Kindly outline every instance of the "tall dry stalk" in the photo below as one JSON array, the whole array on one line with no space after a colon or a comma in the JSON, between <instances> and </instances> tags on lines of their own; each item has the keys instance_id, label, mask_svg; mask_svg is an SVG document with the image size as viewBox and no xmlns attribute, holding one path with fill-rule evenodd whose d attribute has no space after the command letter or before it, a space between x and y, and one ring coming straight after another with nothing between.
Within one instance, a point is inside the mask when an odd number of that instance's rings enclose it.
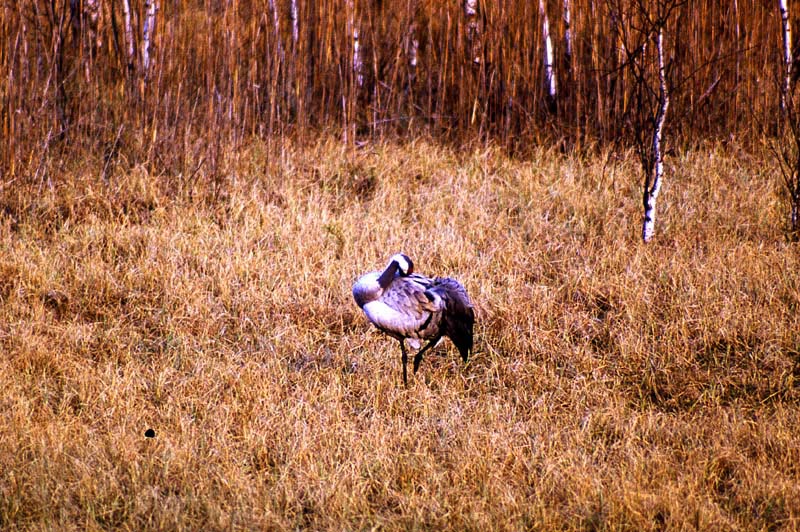
<instances>
[{"instance_id":1,"label":"tall dry stalk","mask_svg":"<svg viewBox=\"0 0 800 532\"><path fill-rule=\"evenodd\" d=\"M5 76L0 77L0 92L9 104L0 109L12 151L3 150L2 168L35 167L39 148L102 152L101 146L111 145L122 120L131 136L158 117L157 141L180 151L189 137L214 126L259 135L347 127L352 137L422 129L447 139L491 138L511 146L543 142L554 136L583 137L601 142L631 141L633 134L624 123L632 108L635 81L620 62L619 27L629 27L637 0L583 0L501 3L466 0L455 3L409 2L404 10L382 2L351 2L356 19L348 24L348 11L335 3L239 0L227 3L103 2L112 24L98 24L96 39L87 28L75 35L70 30L69 0L3 3L2 8L3 49L0 61ZM673 95L670 112L681 118L670 126L682 140L719 135L753 135L735 102L748 101L762 116L772 116L780 87L762 83L763 73L774 60L774 11L762 3L710 1L683 5L671 34L670 57L682 90ZM144 102L137 91L125 91L131 68L158 86ZM139 151L144 142L122 139L119 145L129 161L141 161L151 150ZM549 42L542 38L542 14L550 15L558 5L564 16L548 19ZM559 115L546 114L553 89L559 91ZM91 61L91 77L72 75L88 66ZM355 56L362 62L361 74L353 74ZM177 166L153 160L171 174ZM89 41L119 44L86 48ZM561 40L564 52L550 60ZM652 63L649 76L658 75Z\"/></svg>"}]
</instances>

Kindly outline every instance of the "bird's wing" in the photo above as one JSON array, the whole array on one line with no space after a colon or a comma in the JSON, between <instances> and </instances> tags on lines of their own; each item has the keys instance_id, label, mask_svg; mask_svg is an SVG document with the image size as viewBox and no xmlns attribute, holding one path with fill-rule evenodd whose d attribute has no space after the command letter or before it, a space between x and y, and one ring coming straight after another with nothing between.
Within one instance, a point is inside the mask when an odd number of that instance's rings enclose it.
<instances>
[{"instance_id":1,"label":"bird's wing","mask_svg":"<svg viewBox=\"0 0 800 532\"><path fill-rule=\"evenodd\" d=\"M417 337L433 323L438 324L443 306L443 302L440 297L426 288L430 280L421 276L405 276L396 278L379 299L366 304L364 310L370 320L380 329L389 334L406 338Z\"/></svg>"},{"instance_id":2,"label":"bird's wing","mask_svg":"<svg viewBox=\"0 0 800 532\"><path fill-rule=\"evenodd\" d=\"M430 290L442 299L445 310L443 314L441 331L452 340L459 350L463 360L466 362L473 345L473 330L475 318L474 309L465 289L462 285L453 279L447 278L436 278Z\"/></svg>"},{"instance_id":3,"label":"bird's wing","mask_svg":"<svg viewBox=\"0 0 800 532\"><path fill-rule=\"evenodd\" d=\"M417 320L424 320L429 313L440 310L441 302L436 294L430 291L432 280L417 274L413 275L395 278L388 290L383 294L383 299L388 306Z\"/></svg>"},{"instance_id":4,"label":"bird's wing","mask_svg":"<svg viewBox=\"0 0 800 532\"><path fill-rule=\"evenodd\" d=\"M472 303L464 287L457 281L451 278L446 278L438 277L430 281L429 291L446 300L446 302L455 307L459 312L463 312L467 309L473 308Z\"/></svg>"}]
</instances>

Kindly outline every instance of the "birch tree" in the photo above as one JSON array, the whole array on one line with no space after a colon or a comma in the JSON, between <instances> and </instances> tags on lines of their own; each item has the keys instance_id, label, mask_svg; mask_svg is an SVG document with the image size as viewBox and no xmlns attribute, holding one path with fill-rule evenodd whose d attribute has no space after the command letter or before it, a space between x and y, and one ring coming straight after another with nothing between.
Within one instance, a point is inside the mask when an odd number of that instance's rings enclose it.
<instances>
[{"instance_id":1,"label":"birch tree","mask_svg":"<svg viewBox=\"0 0 800 532\"><path fill-rule=\"evenodd\" d=\"M684 4L684 0L658 0L654 5L646 0L637 0L634 4L635 12L627 14L617 25L622 51L625 55L625 67L632 81L632 103L626 110L625 121L634 139L644 176L642 191L643 212L642 239L645 243L650 242L655 235L656 207L664 176L663 153L663 133L670 101L670 94L667 73L669 66L665 57L666 27L672 12ZM621 16L625 12L618 1L614 8Z\"/></svg>"},{"instance_id":2,"label":"birch tree","mask_svg":"<svg viewBox=\"0 0 800 532\"><path fill-rule=\"evenodd\" d=\"M85 11L88 24L89 39L94 50L98 50L102 48L102 38L101 34L103 19L103 11L99 0L84 0L84 11Z\"/></svg>"},{"instance_id":3,"label":"birch tree","mask_svg":"<svg viewBox=\"0 0 800 532\"><path fill-rule=\"evenodd\" d=\"M288 63L286 76L288 79L288 85L290 88L288 98L288 108L296 115L300 113L300 109L303 108L300 84L300 72L298 56L299 54L299 13L297 0L290 0L288 16L291 30L291 59Z\"/></svg>"},{"instance_id":4,"label":"birch tree","mask_svg":"<svg viewBox=\"0 0 800 532\"><path fill-rule=\"evenodd\" d=\"M408 35L407 52L408 65L409 87L413 86L416 76L418 60L419 41L416 35L416 22L409 25Z\"/></svg>"},{"instance_id":5,"label":"birch tree","mask_svg":"<svg viewBox=\"0 0 800 532\"><path fill-rule=\"evenodd\" d=\"M779 0L779 6L782 24L782 55L781 68L778 139L770 145L775 154L788 196L790 205L789 214L789 240L795 242L800 241L800 118L794 98L793 66L790 18L788 0Z\"/></svg>"},{"instance_id":6,"label":"birch tree","mask_svg":"<svg viewBox=\"0 0 800 532\"><path fill-rule=\"evenodd\" d=\"M151 57L154 33L155 33L156 13L158 9L157 0L145 0L145 19L142 32L142 76L145 81L149 81L150 68L151 64Z\"/></svg>"},{"instance_id":7,"label":"birch tree","mask_svg":"<svg viewBox=\"0 0 800 532\"><path fill-rule=\"evenodd\" d=\"M355 80L358 87L362 87L364 82L363 69L363 61L361 53L361 48L358 28L354 25L352 30L353 46L353 51L352 66Z\"/></svg>"},{"instance_id":8,"label":"birch tree","mask_svg":"<svg viewBox=\"0 0 800 532\"><path fill-rule=\"evenodd\" d=\"M352 39L352 52L351 63L353 78L358 87L363 86L363 60L362 56L359 29L357 24L356 7L354 0L349 0L346 2L347 12L347 25L348 31Z\"/></svg>"},{"instance_id":9,"label":"birch tree","mask_svg":"<svg viewBox=\"0 0 800 532\"><path fill-rule=\"evenodd\" d=\"M785 116L787 112L787 100L789 93L791 81L792 67L792 50L791 27L789 17L789 13L788 0L779 0L779 6L782 24L782 34L783 52L782 56L783 62L780 96L780 111Z\"/></svg>"},{"instance_id":10,"label":"birch tree","mask_svg":"<svg viewBox=\"0 0 800 532\"><path fill-rule=\"evenodd\" d=\"M788 239L793 242L800 242L800 120L794 110L789 110L786 122L789 138L784 141L772 144L771 148L777 156L779 167L789 199L789 224ZM786 104L791 106L791 100Z\"/></svg>"},{"instance_id":11,"label":"birch tree","mask_svg":"<svg viewBox=\"0 0 800 532\"><path fill-rule=\"evenodd\" d=\"M466 35L469 52L472 63L476 65L481 64L481 44L480 27L478 13L478 4L477 0L464 0L464 6L463 6L466 23Z\"/></svg>"},{"instance_id":12,"label":"birch tree","mask_svg":"<svg viewBox=\"0 0 800 532\"><path fill-rule=\"evenodd\" d=\"M658 61L659 97L658 109L655 121L652 140L652 152L649 167L644 169L645 173L643 196L644 214L642 236L644 242L648 242L653 238L655 231L656 203L661 187L663 172L663 157L662 142L663 128L669 104L669 93L667 88L665 63L664 58L664 24L660 22L657 28L656 41Z\"/></svg>"},{"instance_id":13,"label":"birch tree","mask_svg":"<svg viewBox=\"0 0 800 532\"><path fill-rule=\"evenodd\" d=\"M268 10L272 13L274 37L276 43L276 47L279 59L279 63L283 64L285 57L280 35L280 16L274 0L268 0ZM126 2L129 0L123 0Z\"/></svg>"},{"instance_id":14,"label":"birch tree","mask_svg":"<svg viewBox=\"0 0 800 532\"><path fill-rule=\"evenodd\" d=\"M539 11L542 24L544 79L545 88L551 105L555 102L557 94L557 86L555 73L553 44L551 39L549 21L544 0L539 0Z\"/></svg>"},{"instance_id":15,"label":"birch tree","mask_svg":"<svg viewBox=\"0 0 800 532\"><path fill-rule=\"evenodd\" d=\"M131 9L129 0L122 0L124 30L126 50L126 58L128 71L129 75L133 73L135 66L135 49L134 36L131 19Z\"/></svg>"},{"instance_id":16,"label":"birch tree","mask_svg":"<svg viewBox=\"0 0 800 532\"><path fill-rule=\"evenodd\" d=\"M292 31L292 43L295 50L296 50L298 44L299 36L299 32L298 9L297 0L291 0L290 5L290 20Z\"/></svg>"},{"instance_id":17,"label":"birch tree","mask_svg":"<svg viewBox=\"0 0 800 532\"><path fill-rule=\"evenodd\" d=\"M564 27L565 55L565 63L569 73L572 71L572 36L571 23L570 0L563 0L563 15Z\"/></svg>"}]
</instances>

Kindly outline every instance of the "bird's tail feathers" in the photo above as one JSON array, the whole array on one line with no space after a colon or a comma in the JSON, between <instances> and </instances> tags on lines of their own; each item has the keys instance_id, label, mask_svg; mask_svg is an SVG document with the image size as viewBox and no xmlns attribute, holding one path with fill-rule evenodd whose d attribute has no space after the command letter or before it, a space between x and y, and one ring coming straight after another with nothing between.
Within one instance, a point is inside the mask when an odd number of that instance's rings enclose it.
<instances>
[{"instance_id":1,"label":"bird's tail feathers","mask_svg":"<svg viewBox=\"0 0 800 532\"><path fill-rule=\"evenodd\" d=\"M443 333L449 337L458 349L464 362L468 360L469 354L473 347L474 310L466 291L457 281L447 278L438 278L436 289L445 302L445 310L443 318L444 324Z\"/></svg>"},{"instance_id":2,"label":"bird's tail feathers","mask_svg":"<svg viewBox=\"0 0 800 532\"><path fill-rule=\"evenodd\" d=\"M470 353L473 347L473 336L471 323L469 327L461 325L456 325L455 330L451 330L450 336L453 342L459 350L461 357L464 362L467 362Z\"/></svg>"}]
</instances>

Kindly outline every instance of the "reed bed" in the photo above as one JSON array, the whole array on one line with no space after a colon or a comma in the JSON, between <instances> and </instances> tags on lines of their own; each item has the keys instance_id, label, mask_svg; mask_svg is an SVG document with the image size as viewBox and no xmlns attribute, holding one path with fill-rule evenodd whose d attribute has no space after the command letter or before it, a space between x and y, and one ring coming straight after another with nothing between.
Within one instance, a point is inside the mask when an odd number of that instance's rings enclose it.
<instances>
[{"instance_id":1,"label":"reed bed","mask_svg":"<svg viewBox=\"0 0 800 532\"><path fill-rule=\"evenodd\" d=\"M571 0L572 55L567 55L563 1L547 0L558 94L553 103L544 89L543 18L534 1L479 2L477 15L467 20L462 2L249 0L157 2L147 70L142 53L148 2L141 0L68 2L67 0L0 3L0 120L5 141L0 147L0 171L14 179L42 179L42 158L71 159L91 154L147 165L150 171L188 177L196 168L182 155L193 152L212 166L219 156L219 143L238 146L256 138L316 136L322 129L348 143L420 134L455 143L487 139L516 151L557 142L580 149L630 141L631 114L639 111L634 95L638 89L625 64L632 56L643 58L645 71L655 76L651 45L643 56L636 51L646 40L642 2L631 0ZM685 2L670 18L665 36L672 104L667 122L668 142L687 148L705 139L758 139L776 125L781 62L780 17L776 4L748 0ZM124 5L130 5L131 33L125 31ZM353 67L357 33L361 67Z\"/></svg>"}]
</instances>

